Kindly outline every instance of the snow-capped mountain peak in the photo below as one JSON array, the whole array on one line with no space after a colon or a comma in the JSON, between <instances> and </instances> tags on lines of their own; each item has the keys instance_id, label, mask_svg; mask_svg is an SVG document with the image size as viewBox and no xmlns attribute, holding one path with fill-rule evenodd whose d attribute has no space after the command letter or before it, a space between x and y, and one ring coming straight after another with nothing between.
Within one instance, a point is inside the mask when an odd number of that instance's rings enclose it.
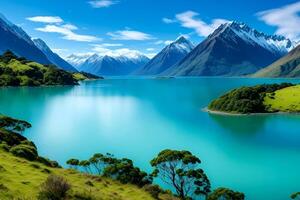
<instances>
[{"instance_id":1,"label":"snow-capped mountain peak","mask_svg":"<svg viewBox=\"0 0 300 200\"><path fill-rule=\"evenodd\" d=\"M176 50L182 52L187 52L187 53L191 51L195 46L188 40L183 36L181 36L178 38L172 43L167 46L167 49Z\"/></svg>"},{"instance_id":2,"label":"snow-capped mountain peak","mask_svg":"<svg viewBox=\"0 0 300 200\"><path fill-rule=\"evenodd\" d=\"M210 37L220 36L222 33L226 37L235 37L237 36L247 42L253 45L258 45L270 50L270 51L275 52L281 52L283 55L293 49L296 45L296 43L291 41L290 39L283 37L285 36L273 35L268 35L264 33L250 27L247 24L239 22L233 21L234 22L229 22L220 26L216 31L209 36Z\"/></svg>"}]
</instances>

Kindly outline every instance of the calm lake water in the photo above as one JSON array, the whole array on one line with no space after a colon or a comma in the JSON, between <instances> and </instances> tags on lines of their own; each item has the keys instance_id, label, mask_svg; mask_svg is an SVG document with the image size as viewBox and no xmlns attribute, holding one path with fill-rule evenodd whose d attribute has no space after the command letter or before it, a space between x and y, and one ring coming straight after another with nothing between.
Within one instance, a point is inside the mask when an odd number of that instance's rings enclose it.
<instances>
[{"instance_id":1,"label":"calm lake water","mask_svg":"<svg viewBox=\"0 0 300 200\"><path fill-rule=\"evenodd\" d=\"M155 79L115 79L85 82L75 87L14 88L8 88L0 89L0 112L6 115L26 120L32 123L33 127L25 132L26 136L38 146L40 154L58 161L63 165L68 158L75 157L84 160L96 152L109 152L118 157L126 157L134 160L135 164L147 171L152 171L149 162L159 151L168 148L189 150L201 158L203 168L209 177L213 187L223 186L244 192L249 200L281 200L288 199L291 192L300 191L300 115L237 116L216 116L201 111L210 101L230 89L246 85L253 85L263 83L284 82L288 80L220 78L192 78L161 80Z\"/></svg>"}]
</instances>

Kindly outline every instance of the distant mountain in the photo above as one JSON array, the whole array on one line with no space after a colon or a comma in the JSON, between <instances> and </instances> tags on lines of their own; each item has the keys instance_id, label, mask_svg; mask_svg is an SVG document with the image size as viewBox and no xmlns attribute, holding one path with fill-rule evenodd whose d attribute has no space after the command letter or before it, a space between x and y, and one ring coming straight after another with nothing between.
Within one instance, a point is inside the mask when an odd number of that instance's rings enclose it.
<instances>
[{"instance_id":1,"label":"distant mountain","mask_svg":"<svg viewBox=\"0 0 300 200\"><path fill-rule=\"evenodd\" d=\"M79 57L76 58L74 55L68 57L68 60L72 60L75 62L80 63L82 64L75 65L78 71L81 71L93 74L100 76L113 76L128 75L139 68L144 66L149 60L150 59L141 54L135 53L131 53L133 54L123 55L111 56L105 55L107 56L100 56L96 54L93 55L86 59L84 58L79 59ZM81 61L86 60L83 62Z\"/></svg>"},{"instance_id":2,"label":"distant mountain","mask_svg":"<svg viewBox=\"0 0 300 200\"><path fill-rule=\"evenodd\" d=\"M19 56L21 56L33 61L35 61L44 64L51 64L51 63L41 50L35 46L35 45L31 39L26 33L23 29L15 25L9 21L1 14L0 15L0 54L4 53L5 51L10 50L12 51Z\"/></svg>"},{"instance_id":3,"label":"distant mountain","mask_svg":"<svg viewBox=\"0 0 300 200\"><path fill-rule=\"evenodd\" d=\"M87 59L93 55L94 54L90 54L88 53L86 54L72 54L67 57L66 56L66 61L76 68L80 67Z\"/></svg>"},{"instance_id":4,"label":"distant mountain","mask_svg":"<svg viewBox=\"0 0 300 200\"><path fill-rule=\"evenodd\" d=\"M63 59L60 56L53 52L52 51L43 40L39 39L34 39L33 41L36 46L45 54L49 61L58 67L67 71L73 72L77 72L77 70L71 65Z\"/></svg>"},{"instance_id":5,"label":"distant mountain","mask_svg":"<svg viewBox=\"0 0 300 200\"><path fill-rule=\"evenodd\" d=\"M194 48L194 45L184 37L181 37L172 43L168 45L159 53L153 58L143 67L134 73L134 74L141 75L157 75L168 69L181 60Z\"/></svg>"},{"instance_id":6,"label":"distant mountain","mask_svg":"<svg viewBox=\"0 0 300 200\"><path fill-rule=\"evenodd\" d=\"M257 77L300 77L300 45L299 45L291 51L285 56L280 59L269 66L259 71L252 76Z\"/></svg>"},{"instance_id":7,"label":"distant mountain","mask_svg":"<svg viewBox=\"0 0 300 200\"><path fill-rule=\"evenodd\" d=\"M222 25L218 28L209 36L195 48L181 61L174 66L167 70L164 74L174 76L237 76L251 74L265 67L286 54L295 46L291 41L281 36L274 35L270 36L251 28L243 23L231 22Z\"/></svg>"}]
</instances>

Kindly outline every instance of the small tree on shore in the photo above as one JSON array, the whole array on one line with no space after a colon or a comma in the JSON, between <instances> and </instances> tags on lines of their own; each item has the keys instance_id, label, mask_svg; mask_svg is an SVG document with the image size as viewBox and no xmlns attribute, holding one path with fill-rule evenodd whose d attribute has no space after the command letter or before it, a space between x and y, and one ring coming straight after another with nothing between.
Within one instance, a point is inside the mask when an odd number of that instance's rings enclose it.
<instances>
[{"instance_id":1,"label":"small tree on shore","mask_svg":"<svg viewBox=\"0 0 300 200\"><path fill-rule=\"evenodd\" d=\"M293 193L290 197L292 198L290 199L300 200L300 192L295 192L297 193Z\"/></svg>"},{"instance_id":2,"label":"small tree on shore","mask_svg":"<svg viewBox=\"0 0 300 200\"><path fill-rule=\"evenodd\" d=\"M198 166L201 162L200 159L193 155L188 151L183 151L171 150L167 149L159 153L156 158L151 161L151 165L155 168L152 174L155 177L160 177L162 181L170 185L175 189L177 194L181 199L185 199L190 198L193 196L203 195L206 196L210 191L210 183L207 176L202 169L198 168Z\"/></svg>"}]
</instances>

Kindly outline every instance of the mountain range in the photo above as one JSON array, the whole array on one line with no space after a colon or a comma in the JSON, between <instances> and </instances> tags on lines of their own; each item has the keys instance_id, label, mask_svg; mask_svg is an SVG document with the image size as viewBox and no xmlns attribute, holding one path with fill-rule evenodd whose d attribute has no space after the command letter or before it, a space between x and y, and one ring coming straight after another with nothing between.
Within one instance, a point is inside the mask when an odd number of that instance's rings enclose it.
<instances>
[{"instance_id":1,"label":"mountain range","mask_svg":"<svg viewBox=\"0 0 300 200\"><path fill-rule=\"evenodd\" d=\"M168 45L159 53L153 58L143 67L134 72L135 75L157 75L165 71L173 66L178 62L182 60L194 47L194 45L184 37L182 36L175 41Z\"/></svg>"},{"instance_id":2,"label":"mountain range","mask_svg":"<svg viewBox=\"0 0 300 200\"><path fill-rule=\"evenodd\" d=\"M299 45L291 51L285 56L280 59L269 66L259 71L252 76L255 77L299 77L300 75L300 45Z\"/></svg>"},{"instance_id":3,"label":"mountain range","mask_svg":"<svg viewBox=\"0 0 300 200\"><path fill-rule=\"evenodd\" d=\"M97 54L94 54L90 56L82 55L77 55L73 54L66 58L67 61L71 63L76 67L78 71L81 71L101 76L116 76L129 75L134 71L145 65L149 60L149 58L143 55L136 52L131 53L122 55L107 55L101 56Z\"/></svg>"},{"instance_id":4,"label":"mountain range","mask_svg":"<svg viewBox=\"0 0 300 200\"><path fill-rule=\"evenodd\" d=\"M62 69L73 72L77 71L76 69L64 60L58 55L52 52L52 50L48 47L46 43L40 39L36 39L32 40L30 36L21 28L8 20L0 13L0 38L6 38L0 40L0 55L8 50L14 52L18 56L26 57L26 59L34 61L43 64L53 64Z\"/></svg>"},{"instance_id":5,"label":"mountain range","mask_svg":"<svg viewBox=\"0 0 300 200\"><path fill-rule=\"evenodd\" d=\"M232 22L223 24L218 28L202 42L189 53L188 55L175 65L163 72L164 75L175 76L239 76L253 73L267 66L288 53L294 47L294 43L288 39L282 36L272 35L274 36L268 35L251 28L243 23Z\"/></svg>"}]
</instances>

